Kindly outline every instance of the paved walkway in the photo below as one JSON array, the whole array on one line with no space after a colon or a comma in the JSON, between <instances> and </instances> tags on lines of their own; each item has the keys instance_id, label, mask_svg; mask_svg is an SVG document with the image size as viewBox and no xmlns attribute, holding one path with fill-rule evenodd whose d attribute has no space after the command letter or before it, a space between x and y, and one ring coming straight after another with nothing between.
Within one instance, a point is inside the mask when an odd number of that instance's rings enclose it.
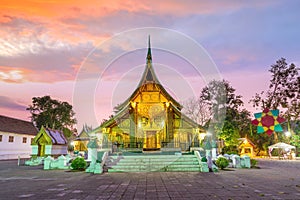
<instances>
[{"instance_id":1,"label":"paved walkway","mask_svg":"<svg viewBox=\"0 0 300 200\"><path fill-rule=\"evenodd\" d=\"M259 160L259 165L260 169L233 169L216 173L200 173L194 172L186 173L182 172L178 173L174 172L156 173L107 173L100 175L94 175L82 172L69 172L62 170L43 171L41 167L16 166L17 161L0 161L0 199L84 199L88 200L101 199L198 199L231 199L235 200L240 199L300 199L300 161L281 161Z\"/></svg>"}]
</instances>

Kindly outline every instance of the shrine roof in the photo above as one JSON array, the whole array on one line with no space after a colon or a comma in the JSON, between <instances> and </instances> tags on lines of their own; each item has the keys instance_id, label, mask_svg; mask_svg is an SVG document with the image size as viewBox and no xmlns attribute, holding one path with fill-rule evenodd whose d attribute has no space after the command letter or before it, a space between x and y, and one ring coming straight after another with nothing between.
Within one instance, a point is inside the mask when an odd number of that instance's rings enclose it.
<instances>
[{"instance_id":1,"label":"shrine roof","mask_svg":"<svg viewBox=\"0 0 300 200\"><path fill-rule=\"evenodd\" d=\"M250 139L246 138L240 138L238 139L239 141L239 146L247 144L249 144L254 147L256 146Z\"/></svg>"},{"instance_id":2,"label":"shrine roof","mask_svg":"<svg viewBox=\"0 0 300 200\"><path fill-rule=\"evenodd\" d=\"M60 145L67 144L67 141L62 131L49 129L48 128L44 130L46 131L46 132L50 137L52 141L52 144L58 144Z\"/></svg>"}]
</instances>

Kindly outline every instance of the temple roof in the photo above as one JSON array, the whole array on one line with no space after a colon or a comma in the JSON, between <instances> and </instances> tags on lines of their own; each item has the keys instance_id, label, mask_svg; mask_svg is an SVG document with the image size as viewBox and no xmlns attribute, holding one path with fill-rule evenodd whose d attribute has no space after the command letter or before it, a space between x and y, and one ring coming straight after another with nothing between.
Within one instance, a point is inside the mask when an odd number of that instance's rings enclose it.
<instances>
[{"instance_id":1,"label":"temple roof","mask_svg":"<svg viewBox=\"0 0 300 200\"><path fill-rule=\"evenodd\" d=\"M180 110L182 109L182 107L179 102L176 101L166 90L159 81L155 73L152 63L151 45L150 42L150 37L149 35L148 44L148 50L146 60L146 64L144 72L140 81L136 89L130 97L121 104L117 106L116 105L117 110L121 110L128 105L128 104L139 92L143 87L145 85L150 83L154 83L161 91L162 93L170 102L171 103Z\"/></svg>"},{"instance_id":2,"label":"temple roof","mask_svg":"<svg viewBox=\"0 0 300 200\"><path fill-rule=\"evenodd\" d=\"M76 137L74 140L75 141L86 141L90 139L89 133L92 132L93 128L92 130L92 127L87 126L87 124L84 124L82 130Z\"/></svg>"},{"instance_id":3,"label":"temple roof","mask_svg":"<svg viewBox=\"0 0 300 200\"><path fill-rule=\"evenodd\" d=\"M147 59L146 63L146 67L141 80L138 86L138 88L148 83L153 83L160 84L160 83L154 71L152 64L151 43L150 45L150 37L149 35L148 46L148 51L146 59Z\"/></svg>"},{"instance_id":4,"label":"temple roof","mask_svg":"<svg viewBox=\"0 0 300 200\"><path fill-rule=\"evenodd\" d=\"M186 122L192 126L198 127L200 128L201 126L188 117L183 113L181 111L182 107L166 90L159 81L155 73L152 63L152 58L150 41L150 37L149 36L148 46L148 50L146 60L146 64L144 72L140 81L137 87L130 97L121 104L115 107L118 111L112 118L104 122L97 128L93 131L98 131L102 127L112 127L116 125L117 125L120 120L128 118L130 114L131 102L134 98L138 96L143 90L144 87L148 84L154 84L161 94L165 96L165 98L169 101L170 105L173 110L182 120Z\"/></svg>"},{"instance_id":5,"label":"temple roof","mask_svg":"<svg viewBox=\"0 0 300 200\"><path fill-rule=\"evenodd\" d=\"M91 126L90 128L87 124L84 124L82 130L78 135L77 137L83 138L87 138L90 136L87 134L93 130Z\"/></svg>"}]
</instances>

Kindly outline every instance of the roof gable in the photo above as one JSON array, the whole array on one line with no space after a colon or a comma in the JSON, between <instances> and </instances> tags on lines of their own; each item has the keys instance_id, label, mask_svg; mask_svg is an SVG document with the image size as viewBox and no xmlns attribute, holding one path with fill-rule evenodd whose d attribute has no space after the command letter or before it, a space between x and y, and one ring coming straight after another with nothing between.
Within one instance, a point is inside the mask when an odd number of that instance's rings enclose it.
<instances>
[{"instance_id":1,"label":"roof gable","mask_svg":"<svg viewBox=\"0 0 300 200\"><path fill-rule=\"evenodd\" d=\"M34 143L39 144L41 143L46 144L59 145L63 145L67 144L67 141L62 131L49 129L42 126L38 134L34 139Z\"/></svg>"},{"instance_id":2,"label":"roof gable","mask_svg":"<svg viewBox=\"0 0 300 200\"><path fill-rule=\"evenodd\" d=\"M83 125L82 131L79 133L77 137L82 138L88 138L89 136L89 132L91 132L93 130L92 127L90 127L85 124L86 125Z\"/></svg>"},{"instance_id":3,"label":"roof gable","mask_svg":"<svg viewBox=\"0 0 300 200\"><path fill-rule=\"evenodd\" d=\"M147 57L146 66L144 72L140 81L137 87L130 97L117 107L117 110L122 110L130 101L136 97L141 90L143 90L144 86L151 83L155 85L167 99L173 103L178 109L182 109L182 107L166 90L159 81L155 73L152 63L152 58L150 42L150 37L149 35L149 40Z\"/></svg>"},{"instance_id":4,"label":"roof gable","mask_svg":"<svg viewBox=\"0 0 300 200\"><path fill-rule=\"evenodd\" d=\"M239 146L243 146L247 145L250 146L248 145L255 147L255 145L250 139L246 138L240 138L238 139L240 142Z\"/></svg>"}]
</instances>

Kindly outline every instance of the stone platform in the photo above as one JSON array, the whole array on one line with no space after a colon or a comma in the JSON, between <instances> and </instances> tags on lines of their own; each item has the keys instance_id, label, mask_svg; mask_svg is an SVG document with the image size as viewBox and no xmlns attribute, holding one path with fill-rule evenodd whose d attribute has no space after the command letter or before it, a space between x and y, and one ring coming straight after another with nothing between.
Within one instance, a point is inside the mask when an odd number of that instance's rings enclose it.
<instances>
[{"instance_id":1,"label":"stone platform","mask_svg":"<svg viewBox=\"0 0 300 200\"><path fill-rule=\"evenodd\" d=\"M66 170L58 170L44 171L42 166L17 166L17 160L10 161L0 161L0 199L59 199L81 199L85 200L118 199L126 200L135 199L162 199L166 200L171 199L177 200L204 199L232 200L257 199L300 199L300 161L266 160L260 160L258 165L261 169L230 169L216 173L184 172L118 173L107 173L95 175L83 172L69 172Z\"/></svg>"}]
</instances>

